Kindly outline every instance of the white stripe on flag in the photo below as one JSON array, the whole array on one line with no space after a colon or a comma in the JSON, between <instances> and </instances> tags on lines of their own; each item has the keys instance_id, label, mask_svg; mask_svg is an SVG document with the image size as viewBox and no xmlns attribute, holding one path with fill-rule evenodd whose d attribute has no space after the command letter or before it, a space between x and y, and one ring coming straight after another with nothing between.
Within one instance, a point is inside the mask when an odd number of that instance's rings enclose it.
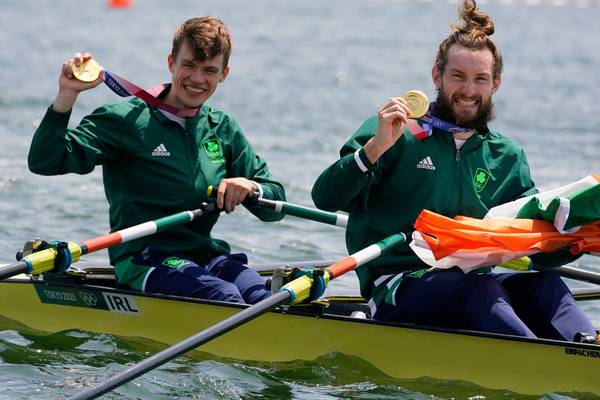
<instances>
[{"instance_id":1,"label":"white stripe on flag","mask_svg":"<svg viewBox=\"0 0 600 400\"><path fill-rule=\"evenodd\" d=\"M522 207L534 197L538 198L541 204L544 208L547 207L552 200L557 197L569 197L585 189L598 185L598 181L591 175L587 175L585 178L567 185L561 187L518 199L514 201L510 202L494 207L486 214L485 219L502 217L515 218Z\"/></svg>"},{"instance_id":2,"label":"white stripe on flag","mask_svg":"<svg viewBox=\"0 0 600 400\"><path fill-rule=\"evenodd\" d=\"M570 201L568 198L560 197L559 200L559 206L555 214L554 225L555 227L561 234L577 232L580 228L580 225L567 230L564 229L570 214Z\"/></svg>"}]
</instances>

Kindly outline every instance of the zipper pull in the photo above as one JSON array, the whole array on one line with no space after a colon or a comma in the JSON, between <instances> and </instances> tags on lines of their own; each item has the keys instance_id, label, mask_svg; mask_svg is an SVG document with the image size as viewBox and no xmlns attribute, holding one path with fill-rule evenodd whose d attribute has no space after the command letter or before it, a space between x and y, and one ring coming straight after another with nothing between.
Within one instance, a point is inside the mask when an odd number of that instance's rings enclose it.
<instances>
[{"instance_id":1,"label":"zipper pull","mask_svg":"<svg viewBox=\"0 0 600 400\"><path fill-rule=\"evenodd\" d=\"M455 160L458 161L460 160L460 151L458 148L455 153Z\"/></svg>"}]
</instances>

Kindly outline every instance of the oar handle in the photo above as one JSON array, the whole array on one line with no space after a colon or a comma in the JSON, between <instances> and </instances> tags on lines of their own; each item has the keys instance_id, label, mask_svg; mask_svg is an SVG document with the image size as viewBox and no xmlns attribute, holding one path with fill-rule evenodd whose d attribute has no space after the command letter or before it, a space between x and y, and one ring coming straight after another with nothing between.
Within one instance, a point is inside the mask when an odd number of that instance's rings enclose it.
<instances>
[{"instance_id":1,"label":"oar handle","mask_svg":"<svg viewBox=\"0 0 600 400\"><path fill-rule=\"evenodd\" d=\"M260 206L272 209L276 212L297 217L346 228L348 221L348 215L342 214L334 213L277 200L273 200L261 198L259 192L254 192L244 200L243 204L249 206ZM207 195L210 199L216 197L216 189L210 184L207 188Z\"/></svg>"}]
</instances>

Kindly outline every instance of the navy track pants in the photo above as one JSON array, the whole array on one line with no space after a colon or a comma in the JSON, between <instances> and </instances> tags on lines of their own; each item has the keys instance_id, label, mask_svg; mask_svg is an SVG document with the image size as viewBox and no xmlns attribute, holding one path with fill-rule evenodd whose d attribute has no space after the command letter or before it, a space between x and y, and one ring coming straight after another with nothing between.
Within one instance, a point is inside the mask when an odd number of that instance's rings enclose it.
<instances>
[{"instance_id":1,"label":"navy track pants","mask_svg":"<svg viewBox=\"0 0 600 400\"><path fill-rule=\"evenodd\" d=\"M169 260L176 258L173 254L157 251L146 251L136 257L135 262L140 263L154 267L147 280L145 287L145 292L184 296L202 299L254 304L270 296L270 291L266 289L264 279L254 270L247 265L247 256L243 254L229 254L217 256L203 265L199 265L187 259L177 259L179 263L178 267L167 266Z\"/></svg>"},{"instance_id":2,"label":"navy track pants","mask_svg":"<svg viewBox=\"0 0 600 400\"><path fill-rule=\"evenodd\" d=\"M590 320L578 306L565 283L554 272L522 273L508 273L466 274L457 267L447 270L437 270L428 272L420 278L405 276L394 295L395 305L384 302L374 315L375 319L400 322L408 322L434 326L482 331L523 336L572 341L576 332L586 332L595 336L595 330Z\"/></svg>"}]
</instances>

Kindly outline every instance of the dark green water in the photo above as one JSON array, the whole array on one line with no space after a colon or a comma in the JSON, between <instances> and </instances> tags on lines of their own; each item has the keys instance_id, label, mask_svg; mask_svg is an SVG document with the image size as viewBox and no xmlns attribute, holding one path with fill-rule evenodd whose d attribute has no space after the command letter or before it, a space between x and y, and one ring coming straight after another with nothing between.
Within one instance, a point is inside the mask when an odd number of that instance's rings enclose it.
<instances>
[{"instance_id":1,"label":"dark green water","mask_svg":"<svg viewBox=\"0 0 600 400\"><path fill-rule=\"evenodd\" d=\"M60 63L77 51L91 51L104 66L146 88L169 79L166 63L171 34L182 21L196 15L216 14L229 25L235 38L230 75L210 103L235 115L257 151L268 159L275 176L286 186L289 201L312 207L309 191L316 176L337 157L339 147L367 116L374 113L388 98L410 89L421 89L433 98L430 74L435 48L448 32L448 24L455 18L456 4L445 1L367 1L359 0L301 1L181 1L138 0L130 10L108 10L103 0L2 0L0 20L0 260L11 262L17 249L31 237L80 241L108 232L107 209L99 170L87 176L37 177L27 170L26 157L32 133L55 94ZM543 189L565 184L592 172L600 173L600 108L597 101L600 96L600 8L592 1L542 1L481 1L496 23L496 41L503 51L505 66L502 86L495 99L498 117L492 126L524 145L536 183ZM241 399L429 399L434 398L507 399L528 397L480 388L465 382L437 381L425 378L414 381L391 380L365 363L340 354L326 355L315 361L268 365L219 359L201 353L174 361L126 386L107 398L150 399L176 398ZM28 333L0 320L0 399L52 399L74 394L83 387L102 380L157 351L160 347L87 332L65 332L44 337ZM234 250L247 252L253 262L338 258L345 255L343 230L293 218L274 224L260 223L243 210L220 220L216 235L232 242ZM72 117L72 123L98 105L117 98L103 86L81 95ZM355 279L348 275L335 284L336 291L355 292ZM595 301L581 305L600 327L600 307ZM585 256L577 264L600 271L599 259ZM547 400L563 397L548 393Z\"/></svg>"}]
</instances>

